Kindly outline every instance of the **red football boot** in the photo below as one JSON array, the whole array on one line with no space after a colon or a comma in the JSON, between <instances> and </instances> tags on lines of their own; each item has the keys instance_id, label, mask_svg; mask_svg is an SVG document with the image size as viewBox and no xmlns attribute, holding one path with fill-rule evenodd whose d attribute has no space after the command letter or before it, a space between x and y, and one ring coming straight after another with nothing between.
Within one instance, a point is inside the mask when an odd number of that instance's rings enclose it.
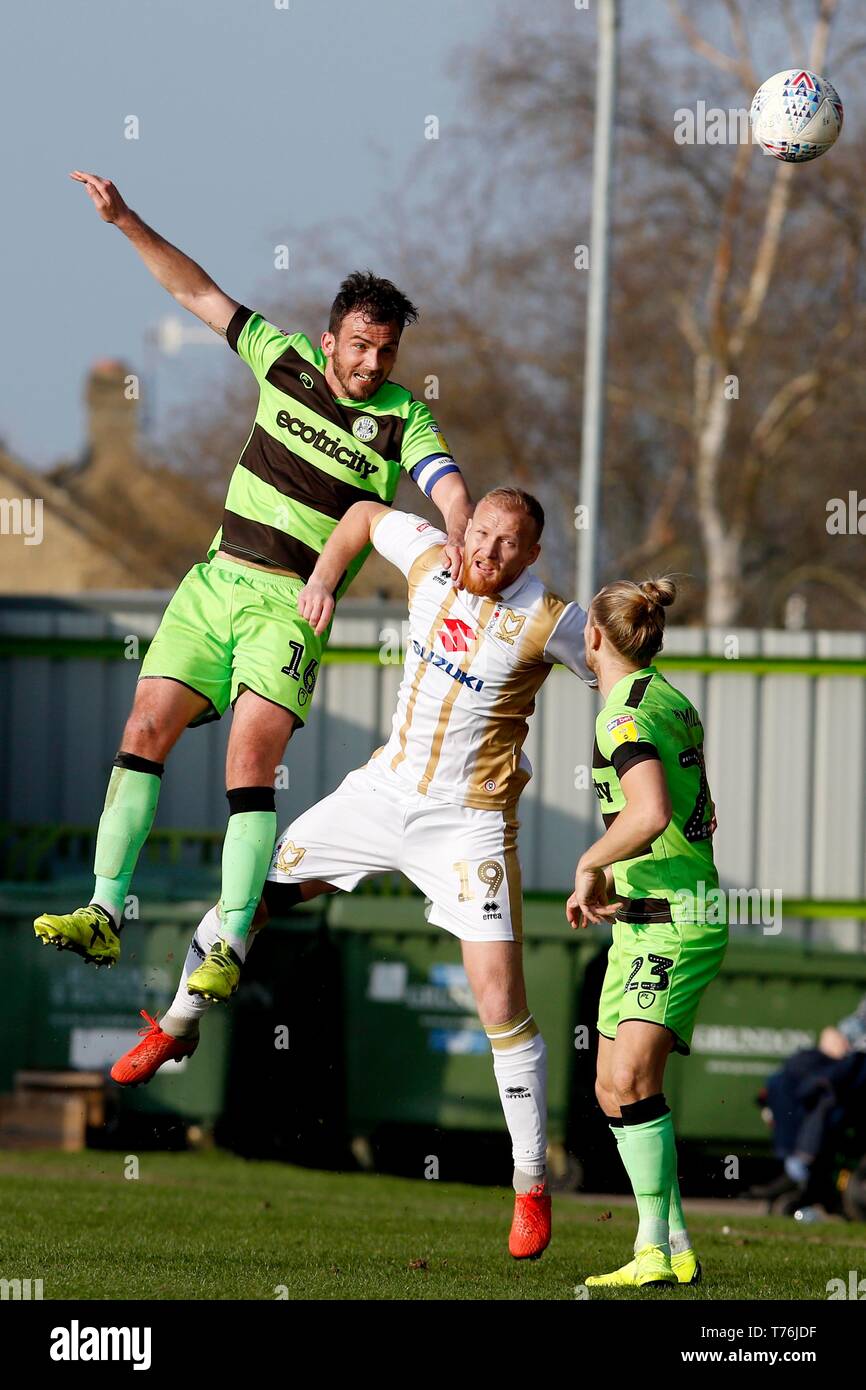
<instances>
[{"instance_id":1,"label":"red football boot","mask_svg":"<svg viewBox=\"0 0 866 1390\"><path fill-rule=\"evenodd\" d=\"M515 1259L538 1259L551 1241L551 1198L544 1183L534 1187L526 1194L516 1193L513 1220L509 1240L509 1251Z\"/></svg>"},{"instance_id":2,"label":"red football boot","mask_svg":"<svg viewBox=\"0 0 866 1390\"><path fill-rule=\"evenodd\" d=\"M198 1038L184 1039L174 1038L163 1031L158 1023L158 1015L152 1018L145 1010L141 1010L141 1015L150 1026L138 1031L143 1040L119 1059L112 1068L110 1075L113 1080L122 1085L137 1085L149 1082L164 1063L171 1060L178 1061L192 1054L198 1045Z\"/></svg>"}]
</instances>

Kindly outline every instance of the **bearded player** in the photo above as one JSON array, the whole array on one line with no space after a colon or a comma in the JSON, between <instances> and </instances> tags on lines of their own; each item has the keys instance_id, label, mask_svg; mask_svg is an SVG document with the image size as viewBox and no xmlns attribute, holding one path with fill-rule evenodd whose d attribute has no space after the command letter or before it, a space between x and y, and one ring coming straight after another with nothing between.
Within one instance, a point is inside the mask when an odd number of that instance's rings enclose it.
<instances>
[{"instance_id":1,"label":"bearded player","mask_svg":"<svg viewBox=\"0 0 866 1390\"><path fill-rule=\"evenodd\" d=\"M390 506L402 473L406 471L441 510L448 534L445 547L454 580L459 576L462 537L471 507L463 479L427 406L390 380L404 327L418 317L417 308L390 282L367 273L348 276L332 304L328 329L316 348L304 334L284 332L225 294L199 265L145 224L105 178L75 171L103 221L114 224L129 240L146 266L178 303L213 328L251 369L260 389L255 420L228 488L222 522L205 562L192 567L172 599L143 662L136 694L110 779L96 840L94 889L90 904L63 915L43 914L33 924L38 938L98 965L118 960L124 909L136 862L153 824L166 758L184 730L234 711L225 764L229 817L223 846L220 914L223 931L209 965L218 970L232 946L241 951L262 891L276 836L274 773L289 739L308 717L327 634L325 627L314 633L298 609L298 596L338 520L362 497ZM365 546L334 576L333 595L340 597L367 558Z\"/></svg>"},{"instance_id":2,"label":"bearded player","mask_svg":"<svg viewBox=\"0 0 866 1390\"><path fill-rule=\"evenodd\" d=\"M389 511L373 501L355 504L334 530L299 599L299 609L318 635L330 622L337 579L370 542L409 580L409 645L389 741L330 795L296 819L278 840L256 925L326 891L350 891L369 875L400 870L432 901L427 920L457 936L480 1018L491 1044L494 1073L513 1146L515 1206L509 1249L516 1258L538 1257L550 1240L550 1200L546 1184L546 1048L527 1005L522 966L522 894L517 848L517 802L532 772L522 749L537 693L556 662L592 683L584 656L584 611L550 593L529 569L539 554L544 515L536 499L517 489L497 488L479 502L466 533L462 588L450 581L445 535L418 517ZM230 972L200 964L222 932L220 913L212 908L195 933L176 998L160 1025L154 1019L145 1040L116 1064L111 1077L125 1085L148 1081L163 1062L192 1054L197 1045L199 1022L210 1000L227 999L238 984L245 952L233 946Z\"/></svg>"}]
</instances>

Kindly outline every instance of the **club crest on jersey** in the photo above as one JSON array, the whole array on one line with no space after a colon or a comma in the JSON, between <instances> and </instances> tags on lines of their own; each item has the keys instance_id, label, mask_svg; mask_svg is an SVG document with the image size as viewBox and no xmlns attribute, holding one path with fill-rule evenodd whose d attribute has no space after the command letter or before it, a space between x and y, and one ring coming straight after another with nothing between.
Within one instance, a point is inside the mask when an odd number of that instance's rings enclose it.
<instances>
[{"instance_id":1,"label":"club crest on jersey","mask_svg":"<svg viewBox=\"0 0 866 1390\"><path fill-rule=\"evenodd\" d=\"M453 618L446 618L437 634L440 642L446 652L464 652L469 650L475 639L475 633L471 626L459 619Z\"/></svg>"},{"instance_id":2,"label":"club crest on jersey","mask_svg":"<svg viewBox=\"0 0 866 1390\"><path fill-rule=\"evenodd\" d=\"M311 376L305 372L301 372L299 379L306 389L311 390L314 386L314 382Z\"/></svg>"},{"instance_id":3,"label":"club crest on jersey","mask_svg":"<svg viewBox=\"0 0 866 1390\"><path fill-rule=\"evenodd\" d=\"M374 439L378 435L379 427L377 421L370 416L365 415L357 418L353 424L352 429L353 435L362 442L367 443Z\"/></svg>"},{"instance_id":4,"label":"club crest on jersey","mask_svg":"<svg viewBox=\"0 0 866 1390\"><path fill-rule=\"evenodd\" d=\"M514 613L511 609L506 609L497 628L493 633L494 637L510 646L514 645L515 640L522 630L526 621L526 615Z\"/></svg>"}]
</instances>

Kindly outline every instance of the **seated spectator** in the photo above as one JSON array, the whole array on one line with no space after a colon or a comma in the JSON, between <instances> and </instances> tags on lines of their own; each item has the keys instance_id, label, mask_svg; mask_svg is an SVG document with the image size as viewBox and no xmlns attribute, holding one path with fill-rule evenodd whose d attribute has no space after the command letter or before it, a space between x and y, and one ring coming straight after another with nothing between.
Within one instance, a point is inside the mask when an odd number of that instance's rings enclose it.
<instances>
[{"instance_id":1,"label":"seated spectator","mask_svg":"<svg viewBox=\"0 0 866 1390\"><path fill-rule=\"evenodd\" d=\"M767 1081L766 1104L772 1115L775 1154L782 1160L783 1170L771 1183L751 1188L751 1195L770 1201L790 1195L792 1205L805 1208L824 1203L832 1178L832 1167L839 1138L847 1126L858 1121L866 1127L866 995L855 1011L835 1025L823 1028L818 1047L797 1052Z\"/></svg>"}]
</instances>

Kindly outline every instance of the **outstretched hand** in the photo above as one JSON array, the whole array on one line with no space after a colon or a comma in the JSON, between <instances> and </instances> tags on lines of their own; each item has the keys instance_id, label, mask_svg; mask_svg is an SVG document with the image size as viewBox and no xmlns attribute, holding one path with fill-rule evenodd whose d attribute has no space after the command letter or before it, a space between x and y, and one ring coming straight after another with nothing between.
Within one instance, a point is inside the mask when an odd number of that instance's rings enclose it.
<instances>
[{"instance_id":1,"label":"outstretched hand","mask_svg":"<svg viewBox=\"0 0 866 1390\"><path fill-rule=\"evenodd\" d=\"M94 174L75 170L69 175L72 179L83 184L101 219L109 223L115 223L129 212L129 208L111 181Z\"/></svg>"}]
</instances>

